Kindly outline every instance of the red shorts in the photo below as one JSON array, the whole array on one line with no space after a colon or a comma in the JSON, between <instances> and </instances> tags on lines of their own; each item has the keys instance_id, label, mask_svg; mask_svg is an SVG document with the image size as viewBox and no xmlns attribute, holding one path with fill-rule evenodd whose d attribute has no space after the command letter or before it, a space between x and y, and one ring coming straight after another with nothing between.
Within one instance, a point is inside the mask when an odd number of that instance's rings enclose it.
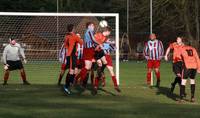
<instances>
[{"instance_id":1,"label":"red shorts","mask_svg":"<svg viewBox=\"0 0 200 118\"><path fill-rule=\"evenodd\" d=\"M95 52L94 48L84 48L83 51L83 59L86 60L92 61L94 58Z\"/></svg>"},{"instance_id":2,"label":"red shorts","mask_svg":"<svg viewBox=\"0 0 200 118\"><path fill-rule=\"evenodd\" d=\"M105 55L107 63L107 66L113 66L112 62L112 58L111 55Z\"/></svg>"},{"instance_id":3,"label":"red shorts","mask_svg":"<svg viewBox=\"0 0 200 118\"><path fill-rule=\"evenodd\" d=\"M148 60L147 67L150 68L159 68L160 66L160 60Z\"/></svg>"}]
</instances>

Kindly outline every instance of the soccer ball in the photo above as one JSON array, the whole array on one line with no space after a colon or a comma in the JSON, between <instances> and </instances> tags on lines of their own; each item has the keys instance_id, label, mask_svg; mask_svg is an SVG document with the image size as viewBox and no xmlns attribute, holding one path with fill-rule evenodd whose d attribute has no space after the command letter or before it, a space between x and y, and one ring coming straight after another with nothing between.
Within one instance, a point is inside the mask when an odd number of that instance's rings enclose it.
<instances>
[{"instance_id":1,"label":"soccer ball","mask_svg":"<svg viewBox=\"0 0 200 118\"><path fill-rule=\"evenodd\" d=\"M100 27L102 27L103 28L108 26L108 22L105 20L103 20L99 22Z\"/></svg>"}]
</instances>

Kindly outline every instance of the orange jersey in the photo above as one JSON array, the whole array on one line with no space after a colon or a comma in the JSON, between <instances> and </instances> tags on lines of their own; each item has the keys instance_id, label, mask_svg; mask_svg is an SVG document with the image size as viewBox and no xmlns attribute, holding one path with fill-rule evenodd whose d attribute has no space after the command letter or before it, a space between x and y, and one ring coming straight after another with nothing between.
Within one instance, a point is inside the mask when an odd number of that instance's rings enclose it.
<instances>
[{"instance_id":1,"label":"orange jersey","mask_svg":"<svg viewBox=\"0 0 200 118\"><path fill-rule=\"evenodd\" d=\"M175 41L173 44L172 42L169 46L169 48L173 50L173 63L180 61L182 61L181 54L181 47L182 49L183 45L178 45Z\"/></svg>"},{"instance_id":2,"label":"orange jersey","mask_svg":"<svg viewBox=\"0 0 200 118\"><path fill-rule=\"evenodd\" d=\"M198 69L199 67L199 60L200 62L198 54L195 48L194 48L190 46L183 46L181 50L181 55L184 61L184 63L187 69Z\"/></svg>"},{"instance_id":3,"label":"orange jersey","mask_svg":"<svg viewBox=\"0 0 200 118\"><path fill-rule=\"evenodd\" d=\"M94 35L95 41L99 44L103 44L107 39L108 38L101 33L97 33Z\"/></svg>"},{"instance_id":4,"label":"orange jersey","mask_svg":"<svg viewBox=\"0 0 200 118\"><path fill-rule=\"evenodd\" d=\"M75 55L76 51L76 47L77 45L75 44L79 43L81 46L83 43L83 42L75 33L72 33L68 34L65 38L65 42L64 43L65 47L67 50L67 56L71 56L73 52Z\"/></svg>"}]
</instances>

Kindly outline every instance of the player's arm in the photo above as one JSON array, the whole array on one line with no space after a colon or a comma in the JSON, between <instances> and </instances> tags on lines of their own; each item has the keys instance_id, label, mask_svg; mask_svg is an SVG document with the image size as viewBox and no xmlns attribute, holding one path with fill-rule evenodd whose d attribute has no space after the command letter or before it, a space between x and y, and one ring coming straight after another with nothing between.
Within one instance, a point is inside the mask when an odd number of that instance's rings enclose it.
<instances>
[{"instance_id":1,"label":"player's arm","mask_svg":"<svg viewBox=\"0 0 200 118\"><path fill-rule=\"evenodd\" d=\"M24 50L21 46L20 43L18 46L20 55L21 55L25 64L27 63L25 55Z\"/></svg>"},{"instance_id":2,"label":"player's arm","mask_svg":"<svg viewBox=\"0 0 200 118\"><path fill-rule=\"evenodd\" d=\"M149 54L148 53L149 49L148 44L146 41L143 52L144 57L148 60L149 58Z\"/></svg>"},{"instance_id":3,"label":"player's arm","mask_svg":"<svg viewBox=\"0 0 200 118\"><path fill-rule=\"evenodd\" d=\"M168 56L170 52L171 49L170 46L169 46L166 51L164 58L167 62L168 60Z\"/></svg>"},{"instance_id":4,"label":"player's arm","mask_svg":"<svg viewBox=\"0 0 200 118\"><path fill-rule=\"evenodd\" d=\"M7 45L4 49L3 54L3 60L4 66L4 70L7 70L9 65L7 63L7 58L6 60L7 56L8 48Z\"/></svg>"},{"instance_id":5,"label":"player's arm","mask_svg":"<svg viewBox=\"0 0 200 118\"><path fill-rule=\"evenodd\" d=\"M19 48L20 54L24 60L26 58L25 55L24 50L19 44Z\"/></svg>"}]
</instances>

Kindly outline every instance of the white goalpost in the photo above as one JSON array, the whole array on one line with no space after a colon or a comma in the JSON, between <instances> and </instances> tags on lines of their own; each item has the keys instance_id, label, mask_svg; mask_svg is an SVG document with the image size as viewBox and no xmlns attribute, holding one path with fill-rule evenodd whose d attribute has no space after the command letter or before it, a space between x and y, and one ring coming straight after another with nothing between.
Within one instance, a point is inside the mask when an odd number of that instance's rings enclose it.
<instances>
[{"instance_id":1,"label":"white goalpost","mask_svg":"<svg viewBox=\"0 0 200 118\"><path fill-rule=\"evenodd\" d=\"M113 54L115 58L115 67L117 82L119 84L119 13L45 13L11 12L0 12L0 40L1 44L0 49L2 54L3 49L3 45L5 45L10 37L14 37L24 46L27 57L30 62L36 62L38 61L43 62L56 61L59 50L64 40L65 33L67 32L66 29L67 24L75 24L76 30L77 28L77 33L81 34L82 39L85 30L85 26L86 22L93 21L95 25L99 25L99 21L106 19L108 21L108 25L112 27L113 31L111 35L111 39L113 39L116 43L116 52Z\"/></svg>"}]
</instances>

